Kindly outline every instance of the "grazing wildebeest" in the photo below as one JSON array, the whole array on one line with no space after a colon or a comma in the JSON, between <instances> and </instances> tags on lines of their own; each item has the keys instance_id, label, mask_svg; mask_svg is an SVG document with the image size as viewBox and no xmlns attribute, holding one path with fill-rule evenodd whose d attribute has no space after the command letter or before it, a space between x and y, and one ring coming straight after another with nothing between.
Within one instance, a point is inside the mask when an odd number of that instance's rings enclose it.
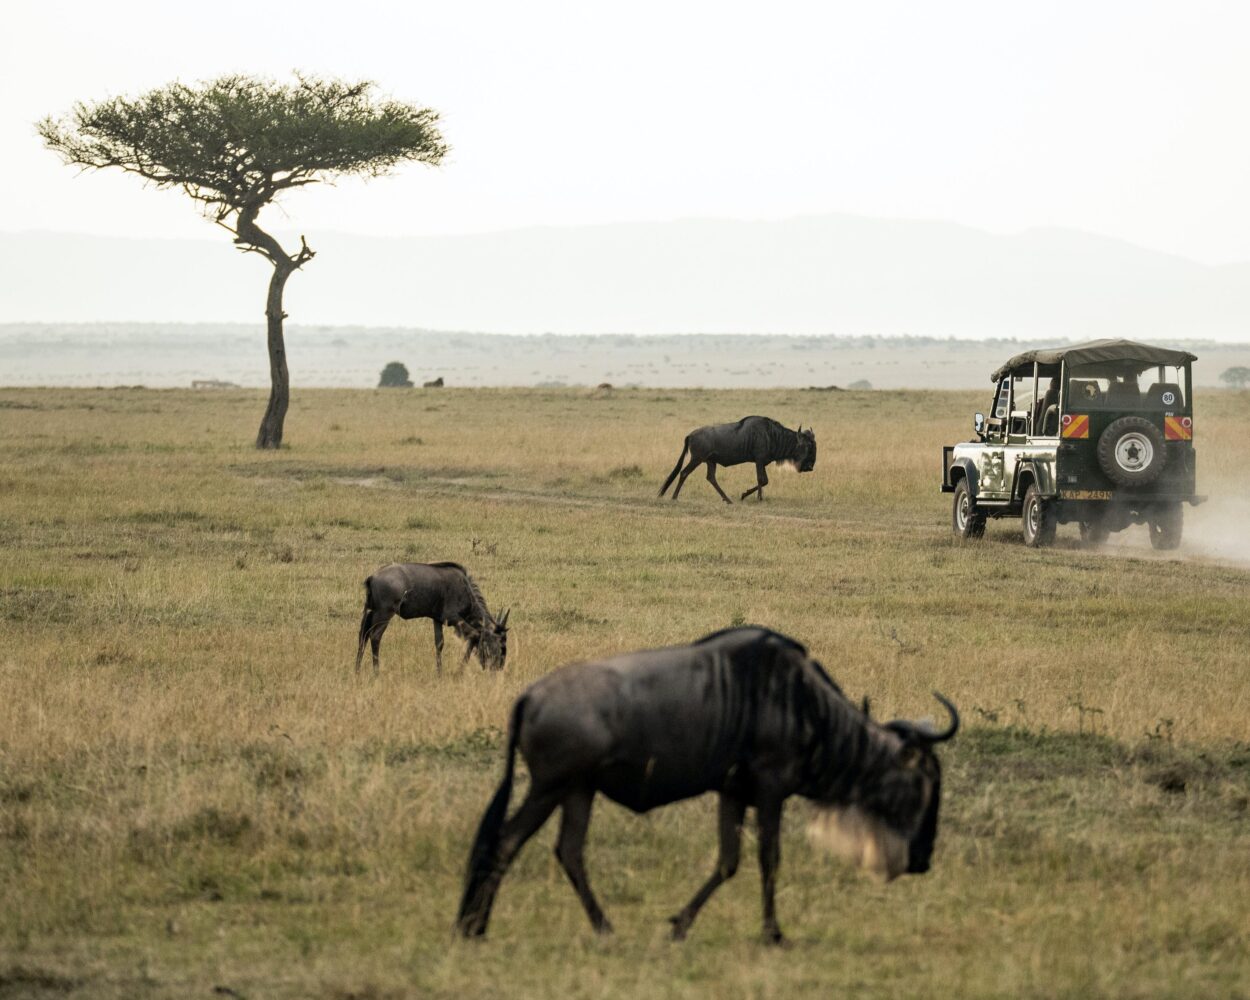
<instances>
[{"instance_id":1,"label":"grazing wildebeest","mask_svg":"<svg viewBox=\"0 0 1250 1000\"><path fill-rule=\"evenodd\" d=\"M773 907L783 803L795 794L821 805L825 824L842 833L855 860L886 878L928 871L937 833L941 772L933 746L954 736L959 724L955 708L938 694L953 719L945 733L903 720L880 725L851 703L800 643L761 627L740 627L717 632L689 645L633 653L558 670L534 683L515 702L510 719L503 779L484 814L471 852L457 926L465 936L484 935L495 895L510 862L558 805L563 810L555 853L597 933L612 929L591 891L582 857L594 796L598 792L638 813L713 790L719 794L720 856L714 873L672 921L672 937L683 939L701 907L738 866L742 823L747 807L756 809L763 888L763 929L768 942L783 939ZM518 748L529 767L530 785L524 802L506 819Z\"/></svg>"},{"instance_id":2,"label":"grazing wildebeest","mask_svg":"<svg viewBox=\"0 0 1250 1000\"><path fill-rule=\"evenodd\" d=\"M503 669L507 653L507 610L497 617L491 615L476 583L464 567L454 562L437 562L430 564L391 564L381 568L364 581L365 603L359 632L356 669L359 673L366 641L371 644L374 671L378 671L380 639L391 619L396 615L404 619L429 618L433 620L437 670L442 670L443 626L448 623L467 643L462 664L476 651L482 668Z\"/></svg>"},{"instance_id":3,"label":"grazing wildebeest","mask_svg":"<svg viewBox=\"0 0 1250 1000\"><path fill-rule=\"evenodd\" d=\"M700 464L707 462L707 480L727 504L732 502L718 484L715 474L717 465L730 466L751 462L756 465L757 485L740 495L743 500L754 492L762 502L764 488L769 482L765 467L770 463L791 463L800 472L808 472L813 469L816 458L816 443L812 428L791 430L771 418L759 416L748 416L736 422L702 427L687 435L679 459L658 493L661 498L681 472L671 499L676 500L688 475ZM688 452L690 457L688 464L681 468Z\"/></svg>"}]
</instances>

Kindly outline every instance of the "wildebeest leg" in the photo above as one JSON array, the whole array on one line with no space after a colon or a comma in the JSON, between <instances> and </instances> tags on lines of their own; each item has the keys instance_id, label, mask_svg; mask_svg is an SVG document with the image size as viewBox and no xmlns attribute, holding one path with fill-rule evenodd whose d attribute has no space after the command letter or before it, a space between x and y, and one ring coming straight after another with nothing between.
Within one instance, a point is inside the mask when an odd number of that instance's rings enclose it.
<instances>
[{"instance_id":1,"label":"wildebeest leg","mask_svg":"<svg viewBox=\"0 0 1250 1000\"><path fill-rule=\"evenodd\" d=\"M750 489L741 495L740 499L744 500L753 493L757 493L759 501L762 501L762 491L769 481L766 474L765 465L762 463L756 463L757 473L757 486Z\"/></svg>"},{"instance_id":2,"label":"wildebeest leg","mask_svg":"<svg viewBox=\"0 0 1250 1000\"><path fill-rule=\"evenodd\" d=\"M611 934L614 930L601 909L591 890L584 866L583 850L591 813L594 791L580 788L565 798L562 804L560 830L555 852L557 858L573 886L596 933Z\"/></svg>"},{"instance_id":3,"label":"wildebeest leg","mask_svg":"<svg viewBox=\"0 0 1250 1000\"><path fill-rule=\"evenodd\" d=\"M692 457L681 473L676 486L672 495L672 500L676 500L683 486L686 479L691 473L702 461L702 459L697 459Z\"/></svg>"},{"instance_id":4,"label":"wildebeest leg","mask_svg":"<svg viewBox=\"0 0 1250 1000\"><path fill-rule=\"evenodd\" d=\"M368 635L371 647L373 669L375 674L379 671L379 650L381 638L394 613L381 613L375 610L372 623L369 629Z\"/></svg>"},{"instance_id":5,"label":"wildebeest leg","mask_svg":"<svg viewBox=\"0 0 1250 1000\"><path fill-rule=\"evenodd\" d=\"M766 943L781 944L784 939L776 918L775 907L775 891L777 872L780 860L780 833L782 809L782 802L766 799L757 804L758 852L761 875L763 902L763 934Z\"/></svg>"},{"instance_id":6,"label":"wildebeest leg","mask_svg":"<svg viewBox=\"0 0 1250 1000\"><path fill-rule=\"evenodd\" d=\"M719 857L715 871L680 913L671 918L673 940L683 940L699 911L719 886L734 875L739 864L742 826L745 810L745 802L722 792L719 797Z\"/></svg>"},{"instance_id":7,"label":"wildebeest leg","mask_svg":"<svg viewBox=\"0 0 1250 1000\"><path fill-rule=\"evenodd\" d=\"M560 802L560 794L549 791L536 793L533 788L513 816L506 821L500 833L499 845L491 871L473 893L472 916L462 927L467 936L479 936L485 933L495 895L508 868L526 842L545 822Z\"/></svg>"},{"instance_id":8,"label":"wildebeest leg","mask_svg":"<svg viewBox=\"0 0 1250 1000\"><path fill-rule=\"evenodd\" d=\"M438 674L441 675L442 669L442 661L441 657L444 644L443 625L436 617L433 621L434 638L436 653L436 669Z\"/></svg>"},{"instance_id":9,"label":"wildebeest leg","mask_svg":"<svg viewBox=\"0 0 1250 1000\"><path fill-rule=\"evenodd\" d=\"M715 477L716 463L710 460L707 463L707 479L721 497L727 504L733 503L720 487Z\"/></svg>"}]
</instances>

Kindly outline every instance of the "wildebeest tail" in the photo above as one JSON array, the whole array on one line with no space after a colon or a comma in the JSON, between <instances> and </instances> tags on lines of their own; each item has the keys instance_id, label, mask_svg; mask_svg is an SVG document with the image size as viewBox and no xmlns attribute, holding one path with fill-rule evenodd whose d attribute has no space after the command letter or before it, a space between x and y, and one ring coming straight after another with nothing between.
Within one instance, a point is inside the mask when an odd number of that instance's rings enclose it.
<instances>
[{"instance_id":1,"label":"wildebeest tail","mask_svg":"<svg viewBox=\"0 0 1250 1000\"><path fill-rule=\"evenodd\" d=\"M365 600L358 637L358 646L356 662L356 669L359 670L364 648L368 638L368 634L371 627L371 618L373 610L371 581L372 583L372 575L364 580Z\"/></svg>"},{"instance_id":2,"label":"wildebeest tail","mask_svg":"<svg viewBox=\"0 0 1250 1000\"><path fill-rule=\"evenodd\" d=\"M504 775L481 820L469 857L464 890L457 917L457 927L465 936L485 933L486 914L478 914L484 905L489 908L489 901L481 898L494 866L513 785L515 756L520 733L521 718L526 699L523 695L515 704L509 724Z\"/></svg>"},{"instance_id":3,"label":"wildebeest tail","mask_svg":"<svg viewBox=\"0 0 1250 1000\"><path fill-rule=\"evenodd\" d=\"M689 450L689 436L688 434L683 443L683 447L676 464L664 483L658 494L662 498L680 471Z\"/></svg>"}]
</instances>

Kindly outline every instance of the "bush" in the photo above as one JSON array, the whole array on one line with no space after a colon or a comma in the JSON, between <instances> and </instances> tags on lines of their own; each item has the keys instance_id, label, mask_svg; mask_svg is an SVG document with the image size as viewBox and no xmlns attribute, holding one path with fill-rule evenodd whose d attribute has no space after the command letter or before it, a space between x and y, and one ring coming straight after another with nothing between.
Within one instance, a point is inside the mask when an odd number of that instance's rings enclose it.
<instances>
[{"instance_id":1,"label":"bush","mask_svg":"<svg viewBox=\"0 0 1250 1000\"><path fill-rule=\"evenodd\" d=\"M405 365L398 361L394 361L387 364L381 372L379 387L412 387L414 383L410 380L408 370Z\"/></svg>"}]
</instances>

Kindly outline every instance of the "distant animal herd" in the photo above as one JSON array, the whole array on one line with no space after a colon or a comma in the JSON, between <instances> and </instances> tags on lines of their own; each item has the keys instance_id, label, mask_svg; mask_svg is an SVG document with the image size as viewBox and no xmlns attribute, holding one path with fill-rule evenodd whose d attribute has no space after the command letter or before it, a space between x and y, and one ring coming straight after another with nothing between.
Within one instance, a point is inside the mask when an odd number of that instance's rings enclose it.
<instances>
[{"instance_id":1,"label":"distant animal herd","mask_svg":"<svg viewBox=\"0 0 1250 1000\"><path fill-rule=\"evenodd\" d=\"M686 645L635 652L555 670L528 687L514 702L508 724L504 775L479 824L471 850L456 926L465 937L483 936L501 880L523 846L558 807L561 815L556 854L596 933L613 930L591 888L583 858L593 799L599 793L637 813L713 791L718 795L719 856L714 871L670 922L673 939L683 940L706 901L738 868L746 809L757 812L759 862L763 883L763 935L772 944L783 940L774 905L784 802L796 794L816 804L812 834L836 853L885 880L928 871L937 834L942 772L934 747L954 737L960 725L957 709L938 694L951 719L942 731L908 720L878 722L848 698L800 642L765 627L740 626L713 633ZM369 645L376 674L382 636L393 617L432 619L437 671L442 672L443 629L449 625L465 643L462 665L475 653L483 669L502 670L506 662L509 610L492 614L470 571L456 562L384 565L364 581L365 599L358 637L356 671ZM789 464L802 473L813 470L817 456L813 429L790 429L768 417L750 416L733 423L701 427L686 436L679 459L658 493L676 500L687 478L700 464L721 500L732 503L715 478L717 467L754 463L758 483L740 496L763 498L768 464ZM529 786L521 806L508 815L518 751L529 769Z\"/></svg>"}]
</instances>

